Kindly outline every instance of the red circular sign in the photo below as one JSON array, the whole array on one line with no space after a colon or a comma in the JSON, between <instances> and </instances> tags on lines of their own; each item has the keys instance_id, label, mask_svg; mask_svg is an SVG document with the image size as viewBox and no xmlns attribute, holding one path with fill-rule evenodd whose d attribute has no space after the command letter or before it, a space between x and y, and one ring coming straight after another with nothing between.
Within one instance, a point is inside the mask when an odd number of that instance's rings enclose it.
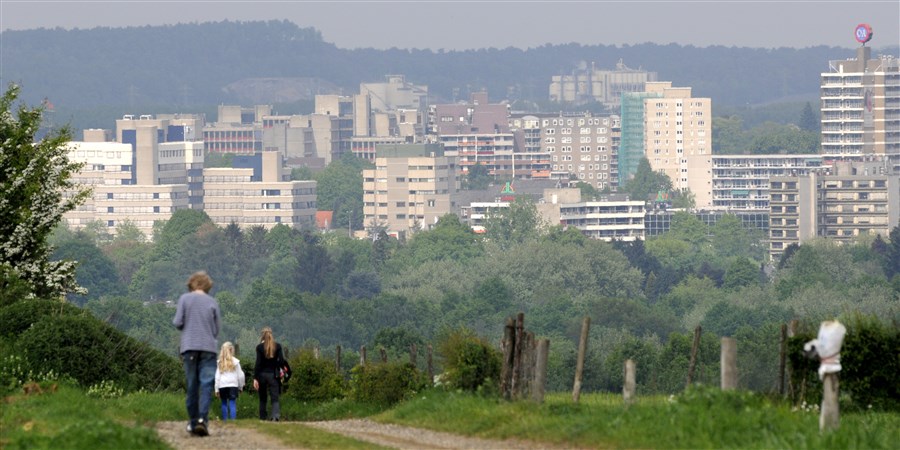
<instances>
[{"instance_id":1,"label":"red circular sign","mask_svg":"<svg viewBox=\"0 0 900 450\"><path fill-rule=\"evenodd\" d=\"M859 24L855 29L855 36L856 40L862 44L864 44L868 42L872 39L873 33L871 26L867 24Z\"/></svg>"}]
</instances>

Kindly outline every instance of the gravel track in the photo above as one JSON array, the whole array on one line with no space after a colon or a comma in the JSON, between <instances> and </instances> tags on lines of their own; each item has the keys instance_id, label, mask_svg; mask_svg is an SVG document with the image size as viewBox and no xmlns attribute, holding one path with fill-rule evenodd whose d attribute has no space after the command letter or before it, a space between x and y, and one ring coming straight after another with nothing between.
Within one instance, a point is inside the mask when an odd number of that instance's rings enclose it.
<instances>
[{"instance_id":1,"label":"gravel track","mask_svg":"<svg viewBox=\"0 0 900 450\"><path fill-rule=\"evenodd\" d=\"M491 440L458 435L430 430L376 422L366 419L351 419L347 420L308 422L281 422L278 426L307 426L383 446L403 450L461 449L485 450L555 449L572 448L518 440ZM159 422L156 428L161 438L175 449L182 450L253 449L277 450L292 449L274 438L251 429L239 427L214 421L210 425L210 435L206 437L195 437L185 431L186 422Z\"/></svg>"}]
</instances>

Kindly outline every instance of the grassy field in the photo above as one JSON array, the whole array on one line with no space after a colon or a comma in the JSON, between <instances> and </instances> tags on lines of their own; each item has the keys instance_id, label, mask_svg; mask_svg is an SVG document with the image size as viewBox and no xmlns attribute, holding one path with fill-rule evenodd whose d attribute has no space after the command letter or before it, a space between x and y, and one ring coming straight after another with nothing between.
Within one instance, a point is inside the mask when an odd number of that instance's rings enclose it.
<instances>
[{"instance_id":1,"label":"grassy field","mask_svg":"<svg viewBox=\"0 0 900 450\"><path fill-rule=\"evenodd\" d=\"M427 391L389 410L344 401L309 404L284 400L284 419L289 420L317 420L369 416L377 420L488 438L516 438L583 448L837 448L856 449L895 448L900 439L900 414L879 412L843 413L839 431L819 434L817 411L798 409L746 392L724 392L711 388L698 388L676 397L645 397L626 409L618 394L584 394L577 405L572 402L569 394L551 394L541 406L530 402L509 402L456 392ZM134 393L112 398L85 395L84 390L62 384L53 392L45 382L43 393L28 395L18 393L5 397L0 426L0 447L7 449L35 448L100 449L162 449L167 447L151 429L155 421L184 420L184 395L176 393ZM373 448L367 444L305 427L276 426L255 420L257 397L241 395L238 426L252 428L277 437L294 446L306 448Z\"/></svg>"},{"instance_id":2,"label":"grassy field","mask_svg":"<svg viewBox=\"0 0 900 450\"><path fill-rule=\"evenodd\" d=\"M624 408L620 394L584 394L577 405L572 402L570 394L553 394L541 405L525 402L508 402L449 392L430 392L374 417L379 420L489 438L516 438L589 448L812 448L841 448L854 449L895 448L900 440L900 413L869 413L843 414L840 430L824 434L818 431L818 413L774 403L762 396L744 392L724 392L711 388L697 388L677 397L645 397L630 407Z\"/></svg>"}]
</instances>

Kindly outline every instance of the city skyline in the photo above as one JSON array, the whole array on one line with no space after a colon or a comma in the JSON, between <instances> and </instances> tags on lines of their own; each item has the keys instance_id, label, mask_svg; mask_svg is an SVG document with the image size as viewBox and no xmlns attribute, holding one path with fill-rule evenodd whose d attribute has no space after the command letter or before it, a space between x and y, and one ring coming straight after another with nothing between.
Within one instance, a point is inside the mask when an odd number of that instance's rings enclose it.
<instances>
[{"instance_id":1,"label":"city skyline","mask_svg":"<svg viewBox=\"0 0 900 450\"><path fill-rule=\"evenodd\" d=\"M419 48L453 50L488 48L532 48L548 44L631 45L649 42L703 47L715 45L762 48L829 46L851 48L857 45L852 32L858 23L869 23L874 30L874 38L869 45L877 48L900 45L900 1L740 1L591 0L583 1L486 1L453 0L412 2L404 0L387 1L307 0L269 1L213 1L129 0L107 1L63 0L4 0L0 5L0 30L51 28L81 29L224 21L288 20L302 27L313 27L320 31L324 40L343 48Z\"/></svg>"}]
</instances>

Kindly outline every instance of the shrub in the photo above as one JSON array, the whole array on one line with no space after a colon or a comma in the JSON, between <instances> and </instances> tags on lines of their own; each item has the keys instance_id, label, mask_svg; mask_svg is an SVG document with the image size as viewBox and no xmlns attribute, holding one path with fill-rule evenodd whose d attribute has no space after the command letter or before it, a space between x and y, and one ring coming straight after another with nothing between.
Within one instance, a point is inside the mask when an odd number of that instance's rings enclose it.
<instances>
[{"instance_id":1,"label":"shrub","mask_svg":"<svg viewBox=\"0 0 900 450\"><path fill-rule=\"evenodd\" d=\"M840 389L849 394L851 406L861 409L875 408L890 410L900 410L900 360L896 351L900 346L900 329L896 326L891 327L883 324L877 318L858 315L851 318L846 325L847 331L841 351ZM789 361L792 374L793 393L792 400L795 404L817 404L821 402L822 394L822 384L817 375L819 360L806 358L803 353L803 344L815 338L813 333L808 332L799 334L788 341Z\"/></svg>"},{"instance_id":2,"label":"shrub","mask_svg":"<svg viewBox=\"0 0 900 450\"><path fill-rule=\"evenodd\" d=\"M900 410L900 352L900 329L896 325L892 328L885 325L874 318L858 315L849 320L848 335L842 347L841 356L842 369L841 376L841 388L849 393L855 405L862 408L872 407L882 409Z\"/></svg>"},{"instance_id":3,"label":"shrub","mask_svg":"<svg viewBox=\"0 0 900 450\"><path fill-rule=\"evenodd\" d=\"M288 396L295 399L305 401L317 401L330 400L343 397L344 391L344 379L338 372L333 361L326 359L316 359L312 350L304 349L289 360L293 374L289 382L290 388L288 392Z\"/></svg>"},{"instance_id":4,"label":"shrub","mask_svg":"<svg viewBox=\"0 0 900 450\"><path fill-rule=\"evenodd\" d=\"M55 300L37 299L28 299L15 302L0 308L0 336L7 337L16 337L28 329L34 324L46 316L89 315L89 313L67 302Z\"/></svg>"},{"instance_id":5,"label":"shrub","mask_svg":"<svg viewBox=\"0 0 900 450\"><path fill-rule=\"evenodd\" d=\"M351 378L350 382L351 388L350 395L353 400L386 405L392 405L425 388L428 384L425 376L412 364L395 361L354 367L351 371Z\"/></svg>"},{"instance_id":6,"label":"shrub","mask_svg":"<svg viewBox=\"0 0 900 450\"><path fill-rule=\"evenodd\" d=\"M179 388L183 385L183 373L176 360L132 338L89 315L46 317L37 322L20 336L18 344L31 369L37 372L49 371L70 376L86 388L105 379L127 390L145 389L152 390Z\"/></svg>"},{"instance_id":7,"label":"shrub","mask_svg":"<svg viewBox=\"0 0 900 450\"><path fill-rule=\"evenodd\" d=\"M484 386L498 386L499 382L502 356L498 350L493 347L485 340L464 329L450 332L438 345L438 352L443 358L444 372L441 377L442 381L451 387L471 391L475 391Z\"/></svg>"}]
</instances>

